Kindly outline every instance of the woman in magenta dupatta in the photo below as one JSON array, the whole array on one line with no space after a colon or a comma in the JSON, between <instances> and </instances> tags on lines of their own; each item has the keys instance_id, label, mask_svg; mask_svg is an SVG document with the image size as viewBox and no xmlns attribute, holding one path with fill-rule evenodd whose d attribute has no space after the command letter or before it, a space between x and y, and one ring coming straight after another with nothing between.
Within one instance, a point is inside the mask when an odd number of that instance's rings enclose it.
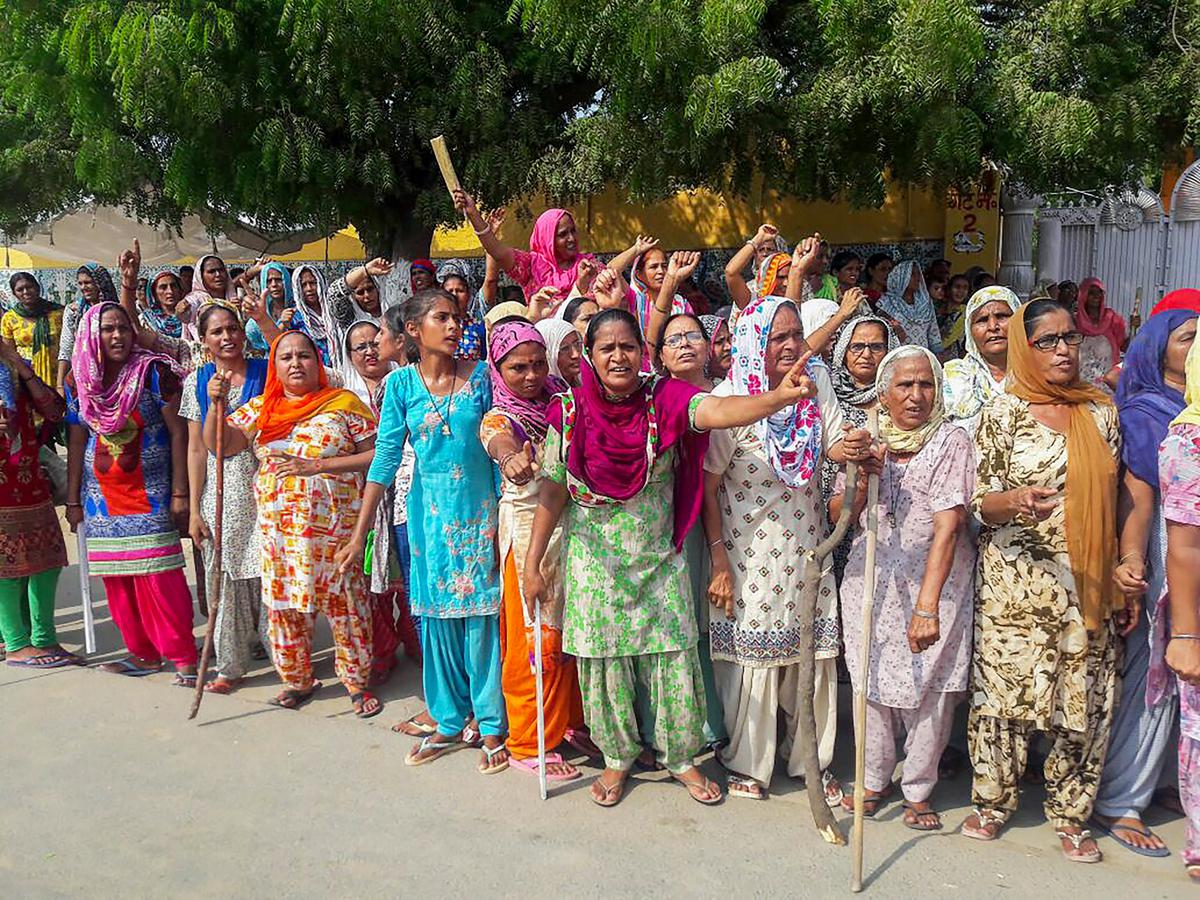
<instances>
[{"instance_id":1,"label":"woman in magenta dupatta","mask_svg":"<svg viewBox=\"0 0 1200 900\"><path fill-rule=\"evenodd\" d=\"M83 314L66 385L68 436L68 497L66 517L73 531L84 524L90 574L102 576L109 608L128 649L129 657L102 666L104 670L133 677L157 672L166 658L176 666L176 685L194 687L196 655L191 597L184 574L179 529L188 523L187 430L178 414L182 371L170 358L137 347L131 320L116 303L104 302L89 307Z\"/></svg>"},{"instance_id":2,"label":"woman in magenta dupatta","mask_svg":"<svg viewBox=\"0 0 1200 900\"><path fill-rule=\"evenodd\" d=\"M659 761L696 801L707 805L721 801L721 789L696 769L693 757L704 745L705 697L697 647L698 632L691 585L679 547L700 513L706 431L749 424L812 396L816 390L802 368L812 353L805 352L777 389L746 397L716 398L678 379L642 374L643 338L632 313L609 308L589 323L580 385L558 396L548 407L539 502L524 568L523 593L527 604L540 603L547 591L541 568L551 533L570 504L565 526L563 651L575 657L586 719L607 767L591 788L591 800L604 807L620 802L628 772L642 749L635 707L640 705Z\"/></svg>"}]
</instances>

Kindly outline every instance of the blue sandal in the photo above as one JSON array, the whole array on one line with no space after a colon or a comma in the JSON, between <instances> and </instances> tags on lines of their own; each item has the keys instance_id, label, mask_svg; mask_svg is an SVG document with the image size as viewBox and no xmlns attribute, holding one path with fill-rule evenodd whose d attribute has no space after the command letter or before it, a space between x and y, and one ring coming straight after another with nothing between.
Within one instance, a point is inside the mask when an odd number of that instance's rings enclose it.
<instances>
[{"instance_id":1,"label":"blue sandal","mask_svg":"<svg viewBox=\"0 0 1200 900\"><path fill-rule=\"evenodd\" d=\"M1127 849L1139 855L1152 858L1164 858L1172 855L1168 847L1154 848L1148 848L1140 847L1121 837L1117 832L1127 831L1147 837L1157 836L1143 823L1141 828L1125 825L1114 824L1109 826L1094 815L1088 822L1090 827L1109 837Z\"/></svg>"},{"instance_id":2,"label":"blue sandal","mask_svg":"<svg viewBox=\"0 0 1200 900\"><path fill-rule=\"evenodd\" d=\"M102 671L129 677L142 677L160 672L162 667L161 661L157 666L150 668L142 668L134 664L129 656L111 663L107 663L99 666Z\"/></svg>"}]
</instances>

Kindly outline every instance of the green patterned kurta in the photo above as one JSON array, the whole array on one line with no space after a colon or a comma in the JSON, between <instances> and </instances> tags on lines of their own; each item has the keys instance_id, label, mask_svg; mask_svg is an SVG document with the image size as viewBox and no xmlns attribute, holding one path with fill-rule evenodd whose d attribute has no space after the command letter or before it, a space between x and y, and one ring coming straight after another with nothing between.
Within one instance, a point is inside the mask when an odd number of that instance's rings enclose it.
<instances>
[{"instance_id":1,"label":"green patterned kurta","mask_svg":"<svg viewBox=\"0 0 1200 900\"><path fill-rule=\"evenodd\" d=\"M676 651L697 646L698 631L684 556L676 553L672 544L674 467L677 454L672 450L655 459L646 488L625 503L588 507L572 502L568 506L565 582L567 600L564 615L564 651L578 657L604 658ZM567 475L560 434L551 427L545 446L543 476L565 484Z\"/></svg>"},{"instance_id":2,"label":"green patterned kurta","mask_svg":"<svg viewBox=\"0 0 1200 900\"><path fill-rule=\"evenodd\" d=\"M627 502L589 506L569 501L566 518L565 606L563 624L563 650L577 657L585 718L609 768L627 771L642 748L636 710L641 705L659 762L676 775L688 770L704 743L706 697L697 649L698 632L691 585L683 555L676 553L672 542L675 451L670 451L654 459L646 487ZM542 475L561 484L568 484L563 437L551 427L544 448ZM688 409L692 417L703 395L696 396ZM575 482L573 488L586 495L587 487Z\"/></svg>"}]
</instances>

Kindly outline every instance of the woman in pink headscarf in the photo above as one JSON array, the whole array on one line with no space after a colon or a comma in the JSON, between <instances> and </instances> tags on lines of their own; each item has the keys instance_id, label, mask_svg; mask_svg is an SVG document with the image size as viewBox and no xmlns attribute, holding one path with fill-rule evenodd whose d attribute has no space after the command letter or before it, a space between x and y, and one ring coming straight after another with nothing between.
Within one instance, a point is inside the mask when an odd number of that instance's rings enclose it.
<instances>
[{"instance_id":1,"label":"woman in pink headscarf","mask_svg":"<svg viewBox=\"0 0 1200 900\"><path fill-rule=\"evenodd\" d=\"M1105 374L1120 361L1121 353L1126 343L1127 327L1123 317L1107 306L1105 285L1097 278L1083 279L1079 287L1079 298L1075 315L1076 327L1084 336L1084 341L1080 349L1080 375L1081 379L1098 384Z\"/></svg>"},{"instance_id":2,"label":"woman in pink headscarf","mask_svg":"<svg viewBox=\"0 0 1200 900\"><path fill-rule=\"evenodd\" d=\"M474 199L462 189L454 192L455 206L467 217L486 252L497 260L502 270L521 286L528 299L547 286L558 291L557 298L545 307L544 315L550 316L573 291L589 295L594 277L604 267L593 255L579 252L576 223L571 213L565 209L555 208L544 211L536 221L531 235L528 251L515 249L503 243L477 209ZM640 235L633 245L615 257L607 266L621 272L639 255L658 243Z\"/></svg>"}]
</instances>

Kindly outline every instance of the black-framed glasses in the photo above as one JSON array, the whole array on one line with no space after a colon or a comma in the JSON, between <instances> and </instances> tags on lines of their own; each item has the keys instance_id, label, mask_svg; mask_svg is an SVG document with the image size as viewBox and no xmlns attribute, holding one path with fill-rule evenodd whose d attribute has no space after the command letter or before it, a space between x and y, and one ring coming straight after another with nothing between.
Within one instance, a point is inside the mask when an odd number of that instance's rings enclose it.
<instances>
[{"instance_id":1,"label":"black-framed glasses","mask_svg":"<svg viewBox=\"0 0 1200 900\"><path fill-rule=\"evenodd\" d=\"M669 348L674 349L680 347L685 341L692 344L700 344L705 342L705 336L701 331L695 330L673 334L663 340L663 346Z\"/></svg>"},{"instance_id":2,"label":"black-framed glasses","mask_svg":"<svg viewBox=\"0 0 1200 900\"><path fill-rule=\"evenodd\" d=\"M859 356L869 352L873 354L881 354L887 351L887 344L882 342L855 342L848 345L848 353L852 355Z\"/></svg>"},{"instance_id":3,"label":"black-framed glasses","mask_svg":"<svg viewBox=\"0 0 1200 900\"><path fill-rule=\"evenodd\" d=\"M1070 331L1066 332L1044 335L1028 342L1030 346L1042 352L1050 352L1057 348L1057 344L1061 341L1068 346L1077 346L1082 343L1084 336L1080 331Z\"/></svg>"}]
</instances>

